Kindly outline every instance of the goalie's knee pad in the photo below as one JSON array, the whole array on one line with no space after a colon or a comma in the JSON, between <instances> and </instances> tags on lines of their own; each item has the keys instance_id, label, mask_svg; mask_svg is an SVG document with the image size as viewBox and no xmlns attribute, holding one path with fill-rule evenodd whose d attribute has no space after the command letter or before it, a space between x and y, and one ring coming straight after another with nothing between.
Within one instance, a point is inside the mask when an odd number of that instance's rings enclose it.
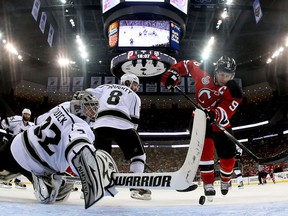
<instances>
[{"instance_id":1,"label":"goalie's knee pad","mask_svg":"<svg viewBox=\"0 0 288 216\"><path fill-rule=\"evenodd\" d=\"M112 177L113 172L118 172L117 166L111 156L107 152L99 150L100 151L93 152L88 146L84 146L77 152L75 156L72 160L73 165L77 172L81 180L85 203L85 208L88 208L101 199L102 199L106 191L113 196L116 194L116 190L113 190L114 183Z\"/></svg>"},{"instance_id":2,"label":"goalie's knee pad","mask_svg":"<svg viewBox=\"0 0 288 216\"><path fill-rule=\"evenodd\" d=\"M96 156L101 170L102 168L103 177L102 175L104 187L107 193L113 197L119 192L115 189L113 177L113 173L115 173L119 172L116 164L114 160L110 154L103 150L97 150L96 152Z\"/></svg>"},{"instance_id":3,"label":"goalie's knee pad","mask_svg":"<svg viewBox=\"0 0 288 216\"><path fill-rule=\"evenodd\" d=\"M137 173L143 173L144 171L146 158L146 154L145 153L142 155L136 156L130 159L130 172Z\"/></svg>"}]
</instances>

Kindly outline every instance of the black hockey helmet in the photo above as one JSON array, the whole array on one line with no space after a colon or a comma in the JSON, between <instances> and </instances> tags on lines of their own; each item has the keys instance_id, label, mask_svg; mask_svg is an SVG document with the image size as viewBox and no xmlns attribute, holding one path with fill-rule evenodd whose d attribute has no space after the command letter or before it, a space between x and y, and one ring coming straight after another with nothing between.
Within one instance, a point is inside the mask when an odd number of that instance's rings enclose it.
<instances>
[{"instance_id":1,"label":"black hockey helmet","mask_svg":"<svg viewBox=\"0 0 288 216\"><path fill-rule=\"evenodd\" d=\"M215 70L215 72L220 71L230 73L235 73L236 69L236 63L234 59L226 56L222 56L216 63Z\"/></svg>"}]
</instances>

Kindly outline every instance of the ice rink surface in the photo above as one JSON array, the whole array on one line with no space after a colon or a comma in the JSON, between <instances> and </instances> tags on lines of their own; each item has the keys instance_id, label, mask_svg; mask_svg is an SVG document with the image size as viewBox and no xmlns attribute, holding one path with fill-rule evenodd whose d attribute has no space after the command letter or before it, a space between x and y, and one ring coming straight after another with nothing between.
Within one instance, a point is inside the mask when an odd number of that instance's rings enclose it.
<instances>
[{"instance_id":1,"label":"ice rink surface","mask_svg":"<svg viewBox=\"0 0 288 216\"><path fill-rule=\"evenodd\" d=\"M128 189L118 189L119 193L114 197L104 197L102 200L86 210L84 208L84 200L80 198L80 191L72 192L69 198L66 202L51 204L47 205L41 204L35 199L31 185L25 190L17 189L13 188L9 189L0 188L0 215L7 216L7 215L20 216L28 215L31 216L46 216L51 215L56 216L60 215L75 216L95 215L108 216L127 216L131 215L136 216L145 216L149 215L158 216L171 215L175 216L208 215L243 215L248 216L283 215L288 216L288 183L275 183L277 184L257 185L245 185L244 189L238 189L235 184L226 196L221 195L220 188L216 186L217 193L213 202L207 202L203 205L199 205L199 198L203 193L203 189L200 185L195 191L182 193L168 190L152 190L152 200L148 201L143 201L131 199Z\"/></svg>"}]
</instances>

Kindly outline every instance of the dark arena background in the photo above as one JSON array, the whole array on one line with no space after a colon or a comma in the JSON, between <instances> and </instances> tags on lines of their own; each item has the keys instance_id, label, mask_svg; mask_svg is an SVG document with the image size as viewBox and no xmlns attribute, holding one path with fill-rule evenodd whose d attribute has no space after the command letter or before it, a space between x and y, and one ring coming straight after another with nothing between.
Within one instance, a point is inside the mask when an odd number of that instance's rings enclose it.
<instances>
[{"instance_id":1,"label":"dark arena background","mask_svg":"<svg viewBox=\"0 0 288 216\"><path fill-rule=\"evenodd\" d=\"M140 122L138 130L147 154L147 163L146 172L170 172L178 170L184 162L190 138L188 128L193 106L182 94L174 90L167 90L160 82L160 76L171 65L181 60L197 59L205 71L213 73L215 62L223 55L233 57L237 63L236 80L243 90L244 100L231 120L235 138L262 159L288 152L288 1L284 0L209 0L205 1L191 0L84 0L1 0L0 5L0 76L1 118L6 111L7 116L20 115L24 107L32 110L32 119L45 112L60 103L71 99L75 91L110 83L119 83L121 75L132 72L139 77L141 85L138 94L142 101ZM245 186L257 185L258 164L247 153L243 152L241 168ZM288 160L275 164L276 184L280 183L287 186ZM191 77L181 77L179 88L194 100L195 82ZM129 161L125 161L120 149L115 144L112 154L121 172L129 172ZM197 174L195 180L201 187L201 180ZM1 202L6 202L8 198L0 198ZM279 215L275 209L271 215ZM262 210L261 215L270 212ZM232 184L238 185L234 178ZM5 193L0 190L0 197ZM108 201L104 206L110 206Z\"/></svg>"}]
</instances>

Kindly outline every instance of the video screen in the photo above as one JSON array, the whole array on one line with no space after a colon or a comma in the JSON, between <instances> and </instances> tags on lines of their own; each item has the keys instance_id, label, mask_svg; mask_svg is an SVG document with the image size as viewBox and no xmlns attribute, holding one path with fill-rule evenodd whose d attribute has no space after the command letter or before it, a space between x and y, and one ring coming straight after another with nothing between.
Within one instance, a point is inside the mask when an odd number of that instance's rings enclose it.
<instances>
[{"instance_id":1,"label":"video screen","mask_svg":"<svg viewBox=\"0 0 288 216\"><path fill-rule=\"evenodd\" d=\"M166 20L119 20L119 36L118 47L170 47L170 22Z\"/></svg>"}]
</instances>

